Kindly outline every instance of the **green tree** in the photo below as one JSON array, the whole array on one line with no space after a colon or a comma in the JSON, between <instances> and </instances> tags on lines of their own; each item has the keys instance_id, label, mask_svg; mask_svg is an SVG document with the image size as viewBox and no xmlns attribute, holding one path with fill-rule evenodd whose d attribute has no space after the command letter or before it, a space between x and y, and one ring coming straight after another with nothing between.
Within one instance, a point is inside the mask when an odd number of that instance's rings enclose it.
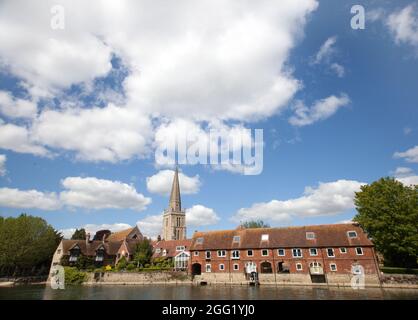
<instances>
[{"instance_id":1,"label":"green tree","mask_svg":"<svg viewBox=\"0 0 418 320\"><path fill-rule=\"evenodd\" d=\"M3 273L19 275L34 274L37 269L43 269L51 263L52 257L58 245L62 238L61 234L56 231L41 218L22 214L16 218L11 217L0 219L0 265Z\"/></svg>"},{"instance_id":2,"label":"green tree","mask_svg":"<svg viewBox=\"0 0 418 320\"><path fill-rule=\"evenodd\" d=\"M270 225L266 223L262 220L258 219L260 220L253 220L245 221L245 222L241 224L241 227L245 229L254 228L269 228L270 226Z\"/></svg>"},{"instance_id":3,"label":"green tree","mask_svg":"<svg viewBox=\"0 0 418 320\"><path fill-rule=\"evenodd\" d=\"M71 240L86 240L87 234L86 236L86 232L84 228L80 228L82 229L76 229L76 230L73 235L72 234Z\"/></svg>"},{"instance_id":4,"label":"green tree","mask_svg":"<svg viewBox=\"0 0 418 320\"><path fill-rule=\"evenodd\" d=\"M418 242L418 186L406 186L392 178L383 178L369 185L365 185L361 187L361 191L357 192L355 196L355 203L358 214L354 217L354 221L358 222L371 237L378 251L382 253L384 257L386 266L413 267L417 266Z\"/></svg>"},{"instance_id":5,"label":"green tree","mask_svg":"<svg viewBox=\"0 0 418 320\"><path fill-rule=\"evenodd\" d=\"M142 268L145 264L149 264L151 260L153 252L152 246L150 240L146 238L144 238L137 246L134 255L134 260L139 268L140 265Z\"/></svg>"}]
</instances>

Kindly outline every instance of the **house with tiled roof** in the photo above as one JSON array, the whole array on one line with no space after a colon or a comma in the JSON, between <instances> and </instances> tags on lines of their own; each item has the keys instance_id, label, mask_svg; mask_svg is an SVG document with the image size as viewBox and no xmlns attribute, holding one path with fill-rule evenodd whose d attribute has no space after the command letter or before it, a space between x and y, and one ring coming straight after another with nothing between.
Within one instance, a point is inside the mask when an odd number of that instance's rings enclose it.
<instances>
[{"instance_id":1,"label":"house with tiled roof","mask_svg":"<svg viewBox=\"0 0 418 320\"><path fill-rule=\"evenodd\" d=\"M379 282L379 271L373 244L359 225L355 224L331 224L327 225L304 226L281 228L262 228L246 229L240 228L233 230L198 232L194 233L190 249L191 257L189 271L194 275L207 282L245 282L255 276L257 281L284 283L343 283L349 285L354 276L371 283Z\"/></svg>"},{"instance_id":2,"label":"house with tiled roof","mask_svg":"<svg viewBox=\"0 0 418 320\"><path fill-rule=\"evenodd\" d=\"M64 239L61 241L54 254L52 262L52 266L61 264L63 258L67 258L69 264L75 264L81 256L92 258L96 266L115 265L124 256L128 261L133 259L134 252L137 245L144 238L137 226L113 233L110 233L99 231L96 234L104 235L100 241L96 235L91 241L90 234L87 234L86 240L72 240Z\"/></svg>"},{"instance_id":3,"label":"house with tiled roof","mask_svg":"<svg viewBox=\"0 0 418 320\"><path fill-rule=\"evenodd\" d=\"M172 261L175 270L188 270L188 263L190 259L190 253L189 251L192 240L190 239L183 240L165 240L157 241L153 243L153 259L160 258L168 259Z\"/></svg>"}]
</instances>

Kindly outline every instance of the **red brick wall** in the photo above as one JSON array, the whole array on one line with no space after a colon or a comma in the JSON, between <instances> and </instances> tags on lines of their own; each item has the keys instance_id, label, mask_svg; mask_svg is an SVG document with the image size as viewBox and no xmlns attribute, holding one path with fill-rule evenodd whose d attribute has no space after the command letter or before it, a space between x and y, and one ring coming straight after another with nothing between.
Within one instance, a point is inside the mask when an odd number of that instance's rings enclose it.
<instances>
[{"instance_id":1,"label":"red brick wall","mask_svg":"<svg viewBox=\"0 0 418 320\"><path fill-rule=\"evenodd\" d=\"M320 263L326 273L351 274L352 263L358 263L363 266L366 274L375 274L379 271L377 271L372 247L362 247L363 251L363 255L357 255L354 247L347 247L347 253L341 253L339 248L333 248L335 257L328 257L327 252L327 248L317 248L317 256L310 256L310 248L302 248L302 258L294 258L292 255L292 248L285 248L285 256L278 256L278 249L268 249L268 255L263 257L261 249L252 249L253 256L247 256L247 250L240 250L240 259L231 259L232 251L226 250L226 257L218 257L217 250L211 250L211 259L205 259L206 255L206 251L196 251L200 254L195 257L195 251L191 252L191 262L189 266L191 272L193 263L201 263L202 273L205 273L206 264L211 264L211 272L234 272L243 273L245 270L245 264L251 261L256 263L258 272L261 270L260 266L262 262L266 261L271 263L273 272L277 272L277 263L283 261L289 268L289 273L309 273L309 265L312 261ZM335 263L337 267L337 271L331 271L330 264ZM302 270L298 271L296 267L297 262L302 264ZM239 269L234 271L233 265L238 263ZM219 264L224 264L224 270L220 270Z\"/></svg>"}]
</instances>

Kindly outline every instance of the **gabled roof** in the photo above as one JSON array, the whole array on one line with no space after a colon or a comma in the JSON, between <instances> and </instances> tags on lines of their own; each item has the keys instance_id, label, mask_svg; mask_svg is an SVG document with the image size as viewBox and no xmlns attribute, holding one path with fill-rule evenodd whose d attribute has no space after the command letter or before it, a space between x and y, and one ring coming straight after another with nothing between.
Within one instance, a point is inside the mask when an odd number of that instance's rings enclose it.
<instances>
[{"instance_id":1,"label":"gabled roof","mask_svg":"<svg viewBox=\"0 0 418 320\"><path fill-rule=\"evenodd\" d=\"M287 248L301 248L318 247L369 246L373 245L363 230L356 224L331 224L327 225L322 225L304 226L280 228L265 228L243 229L230 230L206 232L196 232L193 236L191 250L241 249L260 248L278 248L282 247ZM315 232L315 239L309 241L306 237L306 232ZM356 231L358 237L352 239L347 236L347 231ZM262 234L268 235L268 241L262 241ZM239 236L239 242L233 242L234 236ZM202 238L203 242L200 245L196 239Z\"/></svg>"},{"instance_id":2,"label":"gabled roof","mask_svg":"<svg viewBox=\"0 0 418 320\"><path fill-rule=\"evenodd\" d=\"M187 239L185 240L167 240L157 241L157 242L153 244L154 253L153 254L153 258L161 257L168 257L170 258L176 256L180 251L176 251L176 247L179 246L183 246L185 247L185 251L189 251L192 241L191 239ZM163 250L166 250L166 255L164 256L163 254ZM157 249L161 249L159 253L156 252Z\"/></svg>"},{"instance_id":3,"label":"gabled roof","mask_svg":"<svg viewBox=\"0 0 418 320\"><path fill-rule=\"evenodd\" d=\"M140 236L141 239L142 235L137 226L130 228L117 232L111 234L107 237L105 241L122 241L127 238L131 237L132 235L137 234Z\"/></svg>"},{"instance_id":4,"label":"gabled roof","mask_svg":"<svg viewBox=\"0 0 418 320\"><path fill-rule=\"evenodd\" d=\"M94 241L86 242L86 240L67 240L63 239L62 242L62 251L63 255L69 255L71 250L77 246L80 248L81 254L89 256L95 256L98 249L103 246L107 255L116 255L122 243L120 242L103 242L98 240Z\"/></svg>"}]
</instances>

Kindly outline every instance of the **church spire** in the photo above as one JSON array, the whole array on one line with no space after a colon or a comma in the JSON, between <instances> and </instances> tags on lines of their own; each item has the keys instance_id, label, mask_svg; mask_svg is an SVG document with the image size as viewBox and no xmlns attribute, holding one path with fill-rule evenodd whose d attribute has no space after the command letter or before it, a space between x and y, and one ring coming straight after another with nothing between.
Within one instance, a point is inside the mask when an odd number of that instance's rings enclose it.
<instances>
[{"instance_id":1,"label":"church spire","mask_svg":"<svg viewBox=\"0 0 418 320\"><path fill-rule=\"evenodd\" d=\"M169 209L172 211L176 212L180 212L181 210L181 200L179 183L178 172L178 167L176 166L171 192L169 204Z\"/></svg>"}]
</instances>

